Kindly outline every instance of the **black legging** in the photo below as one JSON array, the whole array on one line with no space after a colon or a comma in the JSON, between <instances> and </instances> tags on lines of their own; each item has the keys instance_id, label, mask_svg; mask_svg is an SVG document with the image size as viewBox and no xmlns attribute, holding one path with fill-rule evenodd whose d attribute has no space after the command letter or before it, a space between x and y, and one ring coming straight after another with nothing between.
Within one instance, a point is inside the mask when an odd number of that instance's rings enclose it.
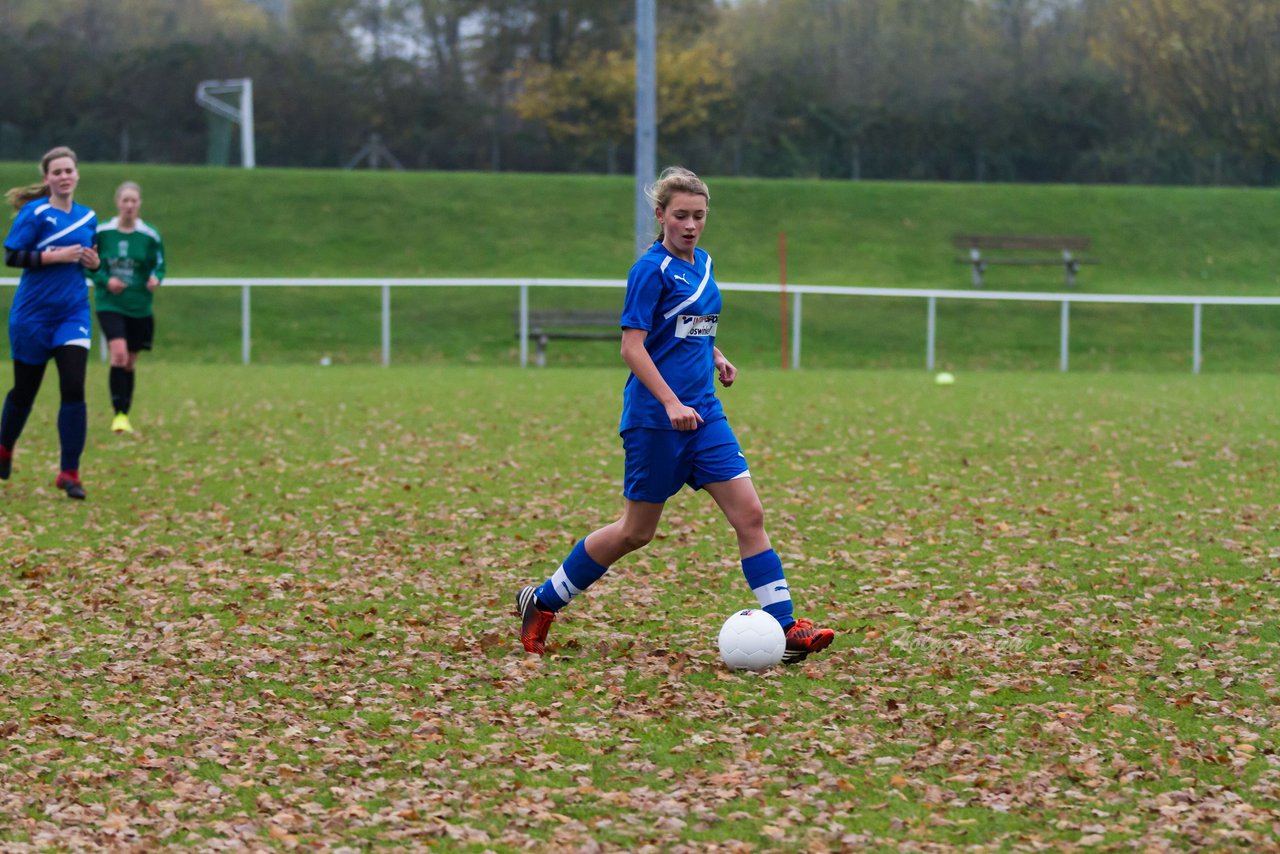
<instances>
[{"instance_id":1,"label":"black legging","mask_svg":"<svg viewBox=\"0 0 1280 854\"><path fill-rule=\"evenodd\" d=\"M54 348L53 357L58 369L61 403L78 403L84 401L88 358L90 353L87 348L71 345ZM14 405L27 410L33 406L46 370L47 362L37 365L25 363L15 359L13 363L14 371L14 386L10 396Z\"/></svg>"}]
</instances>

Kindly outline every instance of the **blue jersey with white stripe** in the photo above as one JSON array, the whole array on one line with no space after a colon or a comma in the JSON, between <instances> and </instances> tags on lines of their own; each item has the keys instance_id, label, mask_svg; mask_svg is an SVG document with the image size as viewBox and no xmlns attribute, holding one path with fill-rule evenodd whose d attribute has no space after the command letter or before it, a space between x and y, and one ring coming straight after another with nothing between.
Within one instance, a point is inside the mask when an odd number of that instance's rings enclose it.
<instances>
[{"instance_id":1,"label":"blue jersey with white stripe","mask_svg":"<svg viewBox=\"0 0 1280 854\"><path fill-rule=\"evenodd\" d=\"M703 249L695 249L693 264L672 255L659 240L631 267L621 319L621 327L646 330L645 347L665 381L683 404L696 410L706 424L726 417L714 389L714 346L722 304L720 292L712 275L712 259ZM674 430L663 406L632 373L624 386L621 431L637 427Z\"/></svg>"},{"instance_id":2,"label":"blue jersey with white stripe","mask_svg":"<svg viewBox=\"0 0 1280 854\"><path fill-rule=\"evenodd\" d=\"M79 263L60 263L23 269L10 314L10 324L57 322L88 307L88 288L85 271ZM59 210L51 205L47 197L28 202L19 212L4 243L6 248L17 250L41 250L72 245L91 246L95 244L97 224L96 214L89 208L73 202L69 213Z\"/></svg>"}]
</instances>

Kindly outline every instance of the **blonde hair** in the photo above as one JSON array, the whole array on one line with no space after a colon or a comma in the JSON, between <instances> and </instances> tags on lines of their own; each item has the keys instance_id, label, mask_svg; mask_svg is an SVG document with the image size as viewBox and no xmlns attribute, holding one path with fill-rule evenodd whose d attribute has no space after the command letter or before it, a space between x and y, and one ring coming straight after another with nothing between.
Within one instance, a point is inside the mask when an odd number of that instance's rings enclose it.
<instances>
[{"instance_id":1,"label":"blonde hair","mask_svg":"<svg viewBox=\"0 0 1280 854\"><path fill-rule=\"evenodd\" d=\"M5 193L6 200L16 209L20 209L28 203L35 200L49 195L48 185L43 181L37 184L12 188ZM63 146L58 146L45 153L40 162L42 175L47 176L50 164L54 160L61 158L70 158L73 162L78 164L78 158L71 148Z\"/></svg>"},{"instance_id":2,"label":"blonde hair","mask_svg":"<svg viewBox=\"0 0 1280 854\"><path fill-rule=\"evenodd\" d=\"M140 200L141 196L141 190L139 184L133 181L124 181L115 189L114 199L118 202L121 194L128 190L132 190L137 193Z\"/></svg>"},{"instance_id":3,"label":"blonde hair","mask_svg":"<svg viewBox=\"0 0 1280 854\"><path fill-rule=\"evenodd\" d=\"M703 196L709 204L710 197L707 185L691 170L678 166L670 166L665 168L656 180L645 188L646 196L658 207L665 210L676 193L685 193Z\"/></svg>"}]
</instances>

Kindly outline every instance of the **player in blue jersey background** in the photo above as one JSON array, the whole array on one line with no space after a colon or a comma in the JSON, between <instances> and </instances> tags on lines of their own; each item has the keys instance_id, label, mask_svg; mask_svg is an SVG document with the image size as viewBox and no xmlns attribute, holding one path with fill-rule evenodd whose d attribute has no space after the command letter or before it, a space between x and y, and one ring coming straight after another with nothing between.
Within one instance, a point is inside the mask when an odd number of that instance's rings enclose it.
<instances>
[{"instance_id":1,"label":"player in blue jersey background","mask_svg":"<svg viewBox=\"0 0 1280 854\"><path fill-rule=\"evenodd\" d=\"M42 183L8 190L5 198L19 211L4 243L6 265L23 269L8 318L14 381L0 412L0 479L10 478L14 449L34 404L50 358L57 364L61 399L57 421L61 450L61 465L54 484L73 499L86 498L78 471L87 433L85 382L90 344L90 310L85 270L97 270L99 260L95 246L97 219L94 211L72 200L79 178L76 154L69 148L59 147L48 151L41 160Z\"/></svg>"},{"instance_id":2,"label":"player in blue jersey background","mask_svg":"<svg viewBox=\"0 0 1280 854\"><path fill-rule=\"evenodd\" d=\"M793 616L790 592L783 568L764 527L764 513L745 458L715 392L715 378L729 388L738 372L715 345L722 305L709 254L697 246L708 216L709 190L690 170L670 166L648 190L662 234L630 270L621 318L621 356L631 371L624 387L620 429L625 455L623 516L579 541L558 569L538 587L526 586L516 594L522 644L528 652L544 654L547 634L557 612L598 579L621 557L647 545L655 534L666 501L685 485L708 491L736 532L744 576L763 609L779 620L787 639L783 663L794 663L830 645L835 633Z\"/></svg>"}]
</instances>

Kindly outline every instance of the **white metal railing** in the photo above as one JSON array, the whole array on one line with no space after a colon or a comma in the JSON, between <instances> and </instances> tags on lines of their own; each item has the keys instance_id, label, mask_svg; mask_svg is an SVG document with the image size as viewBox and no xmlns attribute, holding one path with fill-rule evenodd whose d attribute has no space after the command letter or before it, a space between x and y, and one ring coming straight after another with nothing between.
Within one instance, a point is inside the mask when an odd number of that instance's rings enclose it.
<instances>
[{"instance_id":1,"label":"white metal railing","mask_svg":"<svg viewBox=\"0 0 1280 854\"><path fill-rule=\"evenodd\" d=\"M936 304L939 299L1060 302L1060 372L1068 369L1069 316L1071 303L1109 303L1173 305L1193 305L1192 352L1192 373L1200 373L1202 357L1202 314L1204 305L1280 306L1280 296L1270 297L1100 294L916 289L726 282L717 284L722 291L791 293L791 368L800 368L801 356L802 298L804 294L927 299L925 368L932 371L935 365L936 333ZM528 365L528 289L534 287L625 288L625 280L606 279L538 278L314 278L286 277L166 278L164 287L237 287L241 289L242 362L249 365L251 350L250 290L254 287L381 287L381 324L382 364L391 364L391 289L397 287L513 287L519 290L519 361L522 368ZM0 278L0 285L17 285L18 278Z\"/></svg>"}]
</instances>

